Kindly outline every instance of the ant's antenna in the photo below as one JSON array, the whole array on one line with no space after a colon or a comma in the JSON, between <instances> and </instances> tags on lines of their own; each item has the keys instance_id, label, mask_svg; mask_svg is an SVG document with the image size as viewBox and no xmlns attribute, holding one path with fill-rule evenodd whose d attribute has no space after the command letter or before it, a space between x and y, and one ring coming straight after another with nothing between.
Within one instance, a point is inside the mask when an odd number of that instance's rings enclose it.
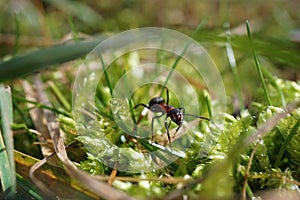
<instances>
[{"instance_id":1,"label":"ant's antenna","mask_svg":"<svg viewBox=\"0 0 300 200\"><path fill-rule=\"evenodd\" d=\"M185 110L182 106L181 108L179 108L182 112L184 116L190 116L202 119L210 121L210 119L205 117L192 114L187 114L186 115Z\"/></svg>"},{"instance_id":2,"label":"ant's antenna","mask_svg":"<svg viewBox=\"0 0 300 200\"><path fill-rule=\"evenodd\" d=\"M210 119L205 117L195 115L191 114L184 114L184 116L190 116L202 119L210 121Z\"/></svg>"}]
</instances>

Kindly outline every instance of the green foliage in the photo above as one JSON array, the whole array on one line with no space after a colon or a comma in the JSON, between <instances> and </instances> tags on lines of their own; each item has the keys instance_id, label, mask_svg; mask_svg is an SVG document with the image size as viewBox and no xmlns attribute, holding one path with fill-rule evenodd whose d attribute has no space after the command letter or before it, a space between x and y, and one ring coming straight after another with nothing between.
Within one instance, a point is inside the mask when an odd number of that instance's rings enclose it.
<instances>
[{"instance_id":1,"label":"green foliage","mask_svg":"<svg viewBox=\"0 0 300 200\"><path fill-rule=\"evenodd\" d=\"M104 174L104 170L103 163L96 159L92 156L88 156L87 160L85 160L79 163L78 166L83 170L93 175L99 175Z\"/></svg>"}]
</instances>

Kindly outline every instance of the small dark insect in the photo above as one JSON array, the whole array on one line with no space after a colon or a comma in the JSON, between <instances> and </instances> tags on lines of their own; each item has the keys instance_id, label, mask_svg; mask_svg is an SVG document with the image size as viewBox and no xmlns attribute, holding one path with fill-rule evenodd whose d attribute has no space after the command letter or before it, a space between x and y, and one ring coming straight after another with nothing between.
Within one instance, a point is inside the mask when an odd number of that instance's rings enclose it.
<instances>
[{"instance_id":1,"label":"small dark insect","mask_svg":"<svg viewBox=\"0 0 300 200\"><path fill-rule=\"evenodd\" d=\"M171 122L172 121L176 123L178 126L175 132L175 134L176 134L182 125L184 117L185 116L192 116L198 118L204 119L209 121L211 119L205 118L207 117L198 116L190 114L185 114L185 111L183 107L176 108L170 105L169 104L169 91L167 87L165 87L166 91L167 100L165 102L165 99L161 97L155 97L151 99L148 105L141 103L137 104L134 108L135 110L138 106L142 106L146 108L155 113L160 113L162 114L153 117L151 121L151 135L153 140L153 128L154 120L157 119L161 118L162 116L166 115L165 119L164 121L169 143L171 142L170 136L169 133L169 128L171 124ZM170 121L166 120L170 117L171 121Z\"/></svg>"}]
</instances>

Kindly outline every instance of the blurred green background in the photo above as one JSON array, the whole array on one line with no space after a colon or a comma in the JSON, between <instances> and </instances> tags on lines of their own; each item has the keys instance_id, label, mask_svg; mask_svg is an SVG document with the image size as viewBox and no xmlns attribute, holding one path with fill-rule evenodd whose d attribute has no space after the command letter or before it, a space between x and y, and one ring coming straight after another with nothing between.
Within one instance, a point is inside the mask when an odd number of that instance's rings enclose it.
<instances>
[{"instance_id":1,"label":"blurred green background","mask_svg":"<svg viewBox=\"0 0 300 200\"><path fill-rule=\"evenodd\" d=\"M105 32L118 32L133 28L149 26L155 26L175 29L185 31L194 30L203 18L207 18L208 22L205 29L217 30L222 31L225 22L229 22L232 28L239 27L243 29L245 21L249 20L255 28L252 30L259 33L265 37L299 42L300 12L299 13L300 1L296 0L265 0L267 1L255 0L250 1L242 0L227 0L222 1L212 0L188 0L176 1L168 0L162 1L154 0L150 1L142 0L120 0L116 1L104 0L93 1L91 0L83 0L79 1L71 0L1 0L0 5L0 30L1 56L14 52L14 48L16 40L16 33L18 33L20 38L18 39L20 47L31 47L48 45L61 39L71 32L69 20L72 19L74 26L78 32L84 33L90 35L96 35ZM234 30L242 33L241 30L236 29Z\"/></svg>"}]
</instances>

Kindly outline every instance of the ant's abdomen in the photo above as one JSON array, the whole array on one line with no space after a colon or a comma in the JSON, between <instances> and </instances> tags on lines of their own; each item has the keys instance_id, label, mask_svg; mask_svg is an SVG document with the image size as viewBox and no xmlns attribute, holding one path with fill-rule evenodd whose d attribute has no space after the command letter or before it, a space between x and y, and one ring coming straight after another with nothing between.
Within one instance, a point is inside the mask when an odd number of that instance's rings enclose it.
<instances>
[{"instance_id":1,"label":"ant's abdomen","mask_svg":"<svg viewBox=\"0 0 300 200\"><path fill-rule=\"evenodd\" d=\"M149 107L150 107L156 104L160 104L165 103L165 100L161 97L155 97L151 99L149 103Z\"/></svg>"}]
</instances>

